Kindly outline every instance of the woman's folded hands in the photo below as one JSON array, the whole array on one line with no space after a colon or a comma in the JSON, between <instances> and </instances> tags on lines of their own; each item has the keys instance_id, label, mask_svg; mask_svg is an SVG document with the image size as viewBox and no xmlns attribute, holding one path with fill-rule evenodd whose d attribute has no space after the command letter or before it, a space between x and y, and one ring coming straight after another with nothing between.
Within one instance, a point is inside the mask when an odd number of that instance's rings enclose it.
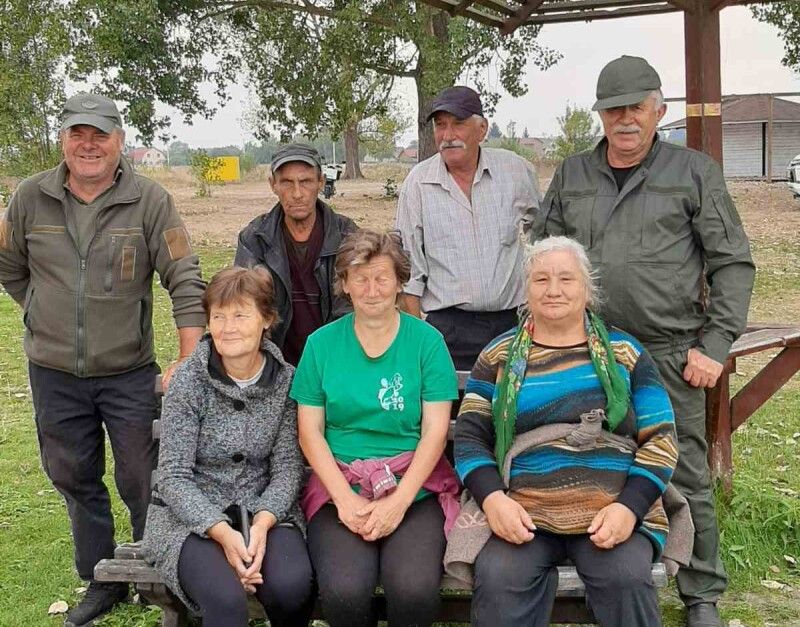
<instances>
[{"instance_id":1,"label":"woman's folded hands","mask_svg":"<svg viewBox=\"0 0 800 627\"><path fill-rule=\"evenodd\" d=\"M489 525L494 534L510 543L517 544L522 544L533 540L536 527L527 511L518 503L501 491L498 490L489 494L483 501L482 508L486 516Z\"/></svg>"}]
</instances>

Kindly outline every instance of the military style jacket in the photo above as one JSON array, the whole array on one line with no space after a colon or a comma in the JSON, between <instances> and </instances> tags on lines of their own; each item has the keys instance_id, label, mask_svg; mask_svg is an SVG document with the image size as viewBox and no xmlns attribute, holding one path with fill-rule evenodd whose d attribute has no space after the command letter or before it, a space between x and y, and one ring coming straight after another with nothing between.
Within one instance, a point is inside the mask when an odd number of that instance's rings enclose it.
<instances>
[{"instance_id":1,"label":"military style jacket","mask_svg":"<svg viewBox=\"0 0 800 627\"><path fill-rule=\"evenodd\" d=\"M192 252L187 232L168 193L160 185L136 174L123 158L115 183L99 210L86 256L82 256L76 243L76 222L66 196L66 164L33 176L20 183L0 224L0 282L15 301L22 305L25 329L24 346L28 358L38 365L63 371L82 377L103 376L129 371L154 361L152 317L153 300L152 289L154 269L158 271L163 286L169 291L177 327L205 327L205 317L201 302L204 287L197 258Z\"/></svg>"},{"instance_id":2,"label":"military style jacket","mask_svg":"<svg viewBox=\"0 0 800 627\"><path fill-rule=\"evenodd\" d=\"M602 300L601 313L610 323L635 335L656 356L694 346L716 361L724 364L731 344L745 329L755 270L747 238L718 164L704 153L656 140L647 157L630 175L620 191L607 161L607 139L603 139L595 149L568 158L558 167L533 228L533 240L552 235L567 235L585 245L593 268L598 273Z\"/></svg>"}]
</instances>

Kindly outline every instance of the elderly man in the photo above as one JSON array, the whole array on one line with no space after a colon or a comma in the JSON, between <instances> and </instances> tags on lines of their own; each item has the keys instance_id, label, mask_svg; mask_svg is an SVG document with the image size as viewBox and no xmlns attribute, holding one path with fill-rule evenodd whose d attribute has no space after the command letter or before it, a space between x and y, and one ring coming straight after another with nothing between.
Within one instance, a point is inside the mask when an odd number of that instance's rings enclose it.
<instances>
[{"instance_id":1,"label":"elderly man","mask_svg":"<svg viewBox=\"0 0 800 627\"><path fill-rule=\"evenodd\" d=\"M635 335L651 351L668 389L675 413L680 455L672 481L688 500L695 526L694 552L689 566L680 570L677 579L681 596L688 609L689 627L721 626L716 603L726 587L726 575L719 556L719 537L710 482L705 435L705 388L715 386L731 345L745 327L755 272L748 241L717 162L704 154L657 140L656 127L665 112L658 73L643 58L624 56L609 63L600 73L594 110L599 111L605 137L595 149L566 159L556 172L534 227L534 238L561 234L576 238L587 247L593 267L597 269L604 298L603 314L609 322Z\"/></svg>"},{"instance_id":2,"label":"elderly man","mask_svg":"<svg viewBox=\"0 0 800 627\"><path fill-rule=\"evenodd\" d=\"M442 332L456 367L460 370L471 369L479 353L490 340L517 323L516 309L525 300L520 225L527 233L539 204L538 180L532 165L510 151L480 147L488 128L479 95L469 87L457 86L443 90L433 102L428 120L433 120L437 154L415 166L405 180L400 193L396 222L412 264L411 280L403 287L402 308L418 317L424 311L430 323Z\"/></svg>"},{"instance_id":3,"label":"elderly man","mask_svg":"<svg viewBox=\"0 0 800 627\"><path fill-rule=\"evenodd\" d=\"M81 603L68 613L65 626L86 625L127 596L127 585L92 582L95 563L114 554L114 527L108 491L104 483L104 429L108 433L115 462L115 482L130 513L135 541L142 537L150 494L150 475L158 455L151 437L151 424L156 415L152 281L154 269L171 296L182 358L190 354L206 326L201 301L203 286L197 257L192 253L188 235L168 193L159 185L136 174L120 154L125 144L121 117L112 99L83 92L69 99L63 109L60 136L64 159L59 166L21 181L0 226L0 283L23 310L26 350L42 463L46 473L66 502L72 529L76 567L81 578L91 582Z\"/></svg>"},{"instance_id":4,"label":"elderly man","mask_svg":"<svg viewBox=\"0 0 800 627\"><path fill-rule=\"evenodd\" d=\"M278 149L271 162L270 185L279 202L268 212L254 219L239 234L235 265L247 267L262 265L272 273L275 290L275 304L281 320L270 330L272 340L281 348L286 360L294 366L298 363L308 336L321 326L349 311L349 304L345 297L335 294L333 288L336 253L345 235L358 229L352 220L336 213L318 197L325 183L319 153L312 146L304 144L289 144Z\"/></svg>"}]
</instances>

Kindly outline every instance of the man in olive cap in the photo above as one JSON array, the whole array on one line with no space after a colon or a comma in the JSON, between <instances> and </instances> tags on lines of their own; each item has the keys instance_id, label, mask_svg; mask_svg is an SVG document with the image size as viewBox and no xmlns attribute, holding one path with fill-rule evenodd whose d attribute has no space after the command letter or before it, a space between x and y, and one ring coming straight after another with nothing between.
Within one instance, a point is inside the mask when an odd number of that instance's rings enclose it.
<instances>
[{"instance_id":1,"label":"man in olive cap","mask_svg":"<svg viewBox=\"0 0 800 627\"><path fill-rule=\"evenodd\" d=\"M488 129L479 95L468 86L455 86L442 91L433 102L427 120L432 121L438 153L416 165L405 179L399 195L396 224L411 262L411 278L403 289L402 308L418 317L425 311L427 321L442 332L455 365L460 370L470 370L487 342L517 324L517 308L525 299L521 230L528 232L540 200L537 176L533 165L511 151L481 146Z\"/></svg>"},{"instance_id":2,"label":"man in olive cap","mask_svg":"<svg viewBox=\"0 0 800 627\"><path fill-rule=\"evenodd\" d=\"M130 512L134 539L141 540L150 496L150 477L158 453L150 435L157 408L154 387L158 369L155 362L152 321L154 269L171 297L182 359L190 354L206 325L201 300L204 287L196 257L192 252L188 235L168 193L159 185L135 173L121 156L124 140L121 117L114 102L98 94L80 93L67 100L62 112L60 138L64 158L59 166L21 181L0 224L0 283L23 310L25 342L37 432L44 471L65 499L71 523L77 572L89 585L83 600L67 614L65 626L85 625L128 596L128 585L93 582L94 564L114 554L114 524L104 476L104 429L108 434L115 461L115 483ZM165 383L172 371L173 365L165 373Z\"/></svg>"},{"instance_id":3,"label":"man in olive cap","mask_svg":"<svg viewBox=\"0 0 800 627\"><path fill-rule=\"evenodd\" d=\"M326 182L321 169L321 157L316 149L306 144L294 143L279 147L271 162L270 185L279 202L268 212L254 219L239 233L235 264L242 267L264 266L272 273L274 288L274 302L281 320L270 329L271 338L281 349L287 362L297 366L308 336L316 329L349 311L350 307L346 298L336 295L333 288L336 253L344 236L358 228L352 220L335 212L318 197Z\"/></svg>"},{"instance_id":4,"label":"man in olive cap","mask_svg":"<svg viewBox=\"0 0 800 627\"><path fill-rule=\"evenodd\" d=\"M594 110L599 112L605 136L593 150L567 158L557 169L534 227L534 239L557 234L575 238L586 247L604 296L601 314L610 322L636 336L654 357L671 397L679 440L679 458L672 482L688 500L695 527L694 550L689 565L680 569L677 580L681 596L688 609L689 627L716 627L722 625L716 605L728 582L719 555L719 538L707 460L704 389L715 386L732 343L745 329L754 275L749 243L718 164L705 154L659 140L655 129L666 111L657 72L641 57L624 56L607 64L600 73ZM629 510L615 524L626 531L634 527L659 494L642 494L640 511Z\"/></svg>"}]
</instances>

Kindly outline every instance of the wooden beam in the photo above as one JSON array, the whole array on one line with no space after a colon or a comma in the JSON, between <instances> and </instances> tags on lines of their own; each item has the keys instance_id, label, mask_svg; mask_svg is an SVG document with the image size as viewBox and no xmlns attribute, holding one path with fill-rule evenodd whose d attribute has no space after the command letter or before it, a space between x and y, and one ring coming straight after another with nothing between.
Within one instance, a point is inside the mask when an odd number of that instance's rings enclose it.
<instances>
[{"instance_id":1,"label":"wooden beam","mask_svg":"<svg viewBox=\"0 0 800 627\"><path fill-rule=\"evenodd\" d=\"M686 0L667 0L670 4L674 6L678 9L685 12L690 13L694 13L694 7L691 2L687 2Z\"/></svg>"},{"instance_id":2,"label":"wooden beam","mask_svg":"<svg viewBox=\"0 0 800 627\"><path fill-rule=\"evenodd\" d=\"M800 370L800 344L794 346L786 347L777 355L735 395L731 402L731 430L735 431L743 424L790 379Z\"/></svg>"},{"instance_id":3,"label":"wooden beam","mask_svg":"<svg viewBox=\"0 0 800 627\"><path fill-rule=\"evenodd\" d=\"M711 473L713 479L721 479L725 490L728 494L732 487L732 472L733 474L731 435L733 430L731 423L731 406L729 400L729 379L732 362L728 360L719 378L716 386L706 392L706 438L709 444L708 455L708 461Z\"/></svg>"},{"instance_id":4,"label":"wooden beam","mask_svg":"<svg viewBox=\"0 0 800 627\"><path fill-rule=\"evenodd\" d=\"M512 33L524 23L533 12L541 6L544 0L530 0L517 11L516 15L506 20L501 30L502 35L508 35Z\"/></svg>"},{"instance_id":5,"label":"wooden beam","mask_svg":"<svg viewBox=\"0 0 800 627\"><path fill-rule=\"evenodd\" d=\"M504 23L502 19L479 10L471 6L467 11L466 17L489 26L500 28ZM442 10L452 15L459 3L452 0L424 0L426 4Z\"/></svg>"},{"instance_id":6,"label":"wooden beam","mask_svg":"<svg viewBox=\"0 0 800 627\"><path fill-rule=\"evenodd\" d=\"M678 10L666 2L642 7L627 7L614 10L582 11L554 14L535 15L528 19L527 24L537 24L560 23L579 21L587 21L644 15L660 14L677 11Z\"/></svg>"},{"instance_id":7,"label":"wooden beam","mask_svg":"<svg viewBox=\"0 0 800 627\"><path fill-rule=\"evenodd\" d=\"M661 6L668 2L665 0L546 0L536 11L537 15L559 12L567 13L571 11L584 10L593 10L607 8L638 7L657 5Z\"/></svg>"},{"instance_id":8,"label":"wooden beam","mask_svg":"<svg viewBox=\"0 0 800 627\"><path fill-rule=\"evenodd\" d=\"M473 4L474 0L463 0L454 8L452 15L457 16L465 15L469 7Z\"/></svg>"}]
</instances>

